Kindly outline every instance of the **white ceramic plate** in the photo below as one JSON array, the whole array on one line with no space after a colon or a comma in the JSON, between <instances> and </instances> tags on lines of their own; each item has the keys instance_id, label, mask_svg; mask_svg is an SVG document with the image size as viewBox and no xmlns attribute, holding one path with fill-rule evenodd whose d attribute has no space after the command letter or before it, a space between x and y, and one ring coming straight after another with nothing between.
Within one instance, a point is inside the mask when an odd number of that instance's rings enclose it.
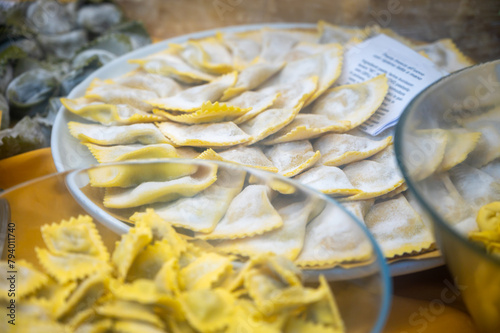
<instances>
[{"instance_id":1,"label":"white ceramic plate","mask_svg":"<svg viewBox=\"0 0 500 333\"><path fill-rule=\"evenodd\" d=\"M264 27L269 27L278 29L295 28L316 28L316 24L298 23L277 23L272 24L263 24L229 27L216 29L194 33L173 38L157 43L146 46L124 55L116 59L97 70L70 92L67 98L74 98L83 96L86 89L90 83L94 78L107 79L117 77L133 70L139 66L127 63L129 59L134 59L141 58L160 51L168 47L169 43L182 43L190 39L196 39L214 35L217 31L239 32L260 29ZM90 122L73 114L62 107L57 116L53 127L51 143L52 153L55 165L58 171L64 171L83 168L98 164L87 148L79 143L79 141L70 135L67 124L71 121L86 122ZM439 266L444 264L444 260L440 257L431 259L401 261L394 263L389 266L392 277L421 271ZM93 215L99 219L95 214L100 215L96 210L98 208L85 205L84 207ZM73 193L78 201L79 193L75 190ZM310 274L317 275L313 270Z\"/></svg>"}]
</instances>

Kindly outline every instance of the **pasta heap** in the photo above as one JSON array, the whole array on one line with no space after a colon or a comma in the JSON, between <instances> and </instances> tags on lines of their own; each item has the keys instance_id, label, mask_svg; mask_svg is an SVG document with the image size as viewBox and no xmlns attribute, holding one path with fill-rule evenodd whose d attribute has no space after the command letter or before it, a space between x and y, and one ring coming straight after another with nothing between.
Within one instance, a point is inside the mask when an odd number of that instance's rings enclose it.
<instances>
[{"instance_id":1,"label":"pasta heap","mask_svg":"<svg viewBox=\"0 0 500 333\"><path fill-rule=\"evenodd\" d=\"M2 332L152 332L240 332L244 331L275 332L344 332L344 327L335 300L325 279L321 275L318 288L305 287L301 281L301 273L287 258L271 255L256 257L243 264L234 257L220 254L204 241L186 239L151 210L147 210L137 221L136 225L117 242L113 252L109 254L90 216L80 216L49 225L44 225L41 229L46 248L35 248L42 271L25 260L19 260L16 264L18 272L17 297L17 325L9 325L6 320L2 321ZM9 284L5 279L0 284L0 303L4 308L8 306L7 292ZM0 268L8 271L8 261L0 261Z\"/></svg>"},{"instance_id":2,"label":"pasta heap","mask_svg":"<svg viewBox=\"0 0 500 333\"><path fill-rule=\"evenodd\" d=\"M83 97L61 100L67 109L93 123L73 122L68 123L70 133L88 147L98 162L102 163L141 159L179 157L223 161L262 169L292 178L336 198L348 207L355 207L357 217L367 225L389 259L424 253L435 249L434 239L427 225L408 202L404 180L397 167L390 134L370 138L357 128L373 116L384 100L389 88L387 77L383 74L361 83L345 85L335 85L342 69L344 51L377 33L385 33L432 60L441 68L450 72L471 65L471 61L461 54L449 39L427 44L410 41L390 30L376 27L360 28L346 28L320 22L317 29L265 29L243 32L222 32L214 36L179 44L170 44L166 50L130 62L138 65L137 69L120 77L107 80L94 79ZM226 199L207 220L188 224L187 228L195 232L195 237L208 240L232 254L251 254L265 238L278 236L292 222L276 216L288 214L273 208L272 198L264 198L267 188L226 186L219 176L193 174L179 179L187 191L173 195L168 190L182 185L158 184L152 186L131 181L124 169L122 177L113 180L93 179L92 186L106 187L104 207L124 209L134 207L140 212L153 203L159 213L174 225L182 225L169 215L176 213L169 201L181 200L199 204L203 198L217 193ZM288 257L303 267L322 269L340 263L335 248L326 246L323 252L331 256L308 250L308 244L330 244L327 240L335 231L323 233L317 230L333 230L323 221L315 221L304 211L305 218L294 226L303 246L288 253ZM265 228L246 230L243 221L236 224L228 221L232 204L258 197L259 209L273 211ZM441 166L448 169L460 162L450 147L450 156ZM341 258L362 261L366 256L363 252L354 252ZM474 147L476 134L471 133L466 142ZM196 187L196 191L189 191L191 185Z\"/></svg>"}]
</instances>

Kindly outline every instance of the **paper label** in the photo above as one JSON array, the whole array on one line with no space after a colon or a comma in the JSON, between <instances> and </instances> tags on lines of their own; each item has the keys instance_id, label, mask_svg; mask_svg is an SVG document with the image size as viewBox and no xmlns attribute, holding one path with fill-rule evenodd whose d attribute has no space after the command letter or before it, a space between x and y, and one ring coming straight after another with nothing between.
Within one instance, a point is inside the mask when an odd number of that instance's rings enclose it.
<instances>
[{"instance_id":1,"label":"paper label","mask_svg":"<svg viewBox=\"0 0 500 333\"><path fill-rule=\"evenodd\" d=\"M342 85L362 82L386 72L388 80L389 90L381 106L373 116L358 128L373 136L377 135L386 129L395 125L404 109L417 94L434 82L448 73L440 69L431 61L405 45L383 34L380 34L350 48L344 55L344 67L341 76L335 85Z\"/></svg>"}]
</instances>

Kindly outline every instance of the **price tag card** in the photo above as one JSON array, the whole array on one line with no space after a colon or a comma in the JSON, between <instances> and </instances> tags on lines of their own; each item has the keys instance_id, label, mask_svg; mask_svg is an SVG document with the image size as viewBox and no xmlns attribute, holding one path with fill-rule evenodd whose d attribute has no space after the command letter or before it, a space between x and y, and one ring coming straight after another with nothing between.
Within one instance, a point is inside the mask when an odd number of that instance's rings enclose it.
<instances>
[{"instance_id":1,"label":"price tag card","mask_svg":"<svg viewBox=\"0 0 500 333\"><path fill-rule=\"evenodd\" d=\"M385 35L381 34L365 41L350 48L344 55L344 66L341 77L337 80L337 85L342 85L362 82L384 73L388 77L389 90L381 106L373 116L359 127L363 131L374 136L395 125L404 109L415 96L428 86L448 73L440 69L431 61L405 45Z\"/></svg>"}]
</instances>

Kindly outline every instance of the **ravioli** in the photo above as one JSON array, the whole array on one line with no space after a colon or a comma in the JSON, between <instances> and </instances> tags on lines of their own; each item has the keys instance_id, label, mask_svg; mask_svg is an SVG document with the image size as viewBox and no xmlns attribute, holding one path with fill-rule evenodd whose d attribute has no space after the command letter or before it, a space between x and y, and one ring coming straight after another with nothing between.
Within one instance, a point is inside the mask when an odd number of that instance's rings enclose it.
<instances>
[{"instance_id":1,"label":"ravioli","mask_svg":"<svg viewBox=\"0 0 500 333\"><path fill-rule=\"evenodd\" d=\"M434 239L429 229L427 229L421 218L414 210L403 195L399 195L394 198L384 202L376 203L370 210L365 218L366 225L377 241L380 245L385 256L389 258L406 254L417 253L427 250L434 244Z\"/></svg>"},{"instance_id":2,"label":"ravioli","mask_svg":"<svg viewBox=\"0 0 500 333\"><path fill-rule=\"evenodd\" d=\"M241 124L252 118L256 116L273 105L274 103L280 95L279 91L277 93L273 86L272 89L264 89L257 91L248 91L238 96L227 101L228 105L237 107L243 109L252 108L243 114L239 117L232 121L236 124Z\"/></svg>"},{"instance_id":3,"label":"ravioli","mask_svg":"<svg viewBox=\"0 0 500 333\"><path fill-rule=\"evenodd\" d=\"M105 289L109 279L109 277L106 273L101 271L94 274L88 277L80 283L68 298L63 303L58 305L55 309L54 317L61 319L70 317L79 311L83 310L91 306L105 293Z\"/></svg>"},{"instance_id":4,"label":"ravioli","mask_svg":"<svg viewBox=\"0 0 500 333\"><path fill-rule=\"evenodd\" d=\"M46 272L53 277L60 283L64 283L84 278L96 272L109 272L110 268L107 262L102 260L97 257L77 253L73 254L56 255L45 249L35 248L37 257L40 263Z\"/></svg>"},{"instance_id":5,"label":"ravioli","mask_svg":"<svg viewBox=\"0 0 500 333\"><path fill-rule=\"evenodd\" d=\"M321 155L319 151L314 151L310 142L306 140L301 141L297 141L277 144L273 146L264 149L264 153L269 159L278 169L278 173L287 177L291 177L296 175L311 167L313 165L318 161Z\"/></svg>"},{"instance_id":6,"label":"ravioli","mask_svg":"<svg viewBox=\"0 0 500 333\"><path fill-rule=\"evenodd\" d=\"M251 90L257 87L279 71L281 70L285 63L276 63L260 62L256 62L243 69L238 75L236 83L231 87L226 90L221 98L222 101L225 101L234 97L246 91Z\"/></svg>"},{"instance_id":7,"label":"ravioli","mask_svg":"<svg viewBox=\"0 0 500 333\"><path fill-rule=\"evenodd\" d=\"M360 40L364 40L367 36L364 29L353 27L345 27L331 24L322 20L318 22L318 30L320 35L319 42L320 44L329 43L338 43L345 44L351 41L355 38Z\"/></svg>"},{"instance_id":8,"label":"ravioli","mask_svg":"<svg viewBox=\"0 0 500 333\"><path fill-rule=\"evenodd\" d=\"M138 70L125 75L111 80L118 84L123 86L132 88L141 89L154 92L158 98L163 98L168 97L174 95L183 90L183 87L171 78L166 76L154 74L149 73L141 70Z\"/></svg>"},{"instance_id":9,"label":"ravioli","mask_svg":"<svg viewBox=\"0 0 500 333\"><path fill-rule=\"evenodd\" d=\"M219 102L211 103L210 101L203 103L200 109L191 113L183 114L175 114L154 108L153 112L158 115L166 118L172 121L184 124L192 124L213 123L217 122L230 121L240 117L250 110L251 108L242 109L233 105L221 104Z\"/></svg>"},{"instance_id":10,"label":"ravioli","mask_svg":"<svg viewBox=\"0 0 500 333\"><path fill-rule=\"evenodd\" d=\"M74 122L69 122L68 125L70 133L75 138L84 142L92 143L105 146L112 145L135 144L133 143L149 144L172 143L169 139L166 138L154 124L136 124L120 126L106 126L94 124L89 124Z\"/></svg>"},{"instance_id":11,"label":"ravioli","mask_svg":"<svg viewBox=\"0 0 500 333\"><path fill-rule=\"evenodd\" d=\"M261 31L254 30L254 31L236 33L232 32L217 33L217 38L222 41L231 52L233 57L233 64L236 69L242 69L251 64L254 59L258 57L261 52L261 44L262 40Z\"/></svg>"},{"instance_id":12,"label":"ravioli","mask_svg":"<svg viewBox=\"0 0 500 333\"><path fill-rule=\"evenodd\" d=\"M180 280L183 286L183 289L187 291L192 290L209 289L214 285L221 280L224 275L228 272L232 272L233 267L231 262L231 258L227 256L223 256L215 253L204 253L187 266L180 271Z\"/></svg>"},{"instance_id":13,"label":"ravioli","mask_svg":"<svg viewBox=\"0 0 500 333\"><path fill-rule=\"evenodd\" d=\"M318 44L310 42L299 42L288 52L284 58L285 63L291 62L299 60L321 53L330 49L336 45L332 44Z\"/></svg>"},{"instance_id":14,"label":"ravioli","mask_svg":"<svg viewBox=\"0 0 500 333\"><path fill-rule=\"evenodd\" d=\"M283 221L283 227L256 236L237 239L225 240L216 243L216 247L218 251L252 257L258 255L269 253L273 253L287 258L291 260L295 259L301 250L304 242L306 226L315 210L318 209L313 205L317 203L309 199L309 202L299 202L286 204L277 210Z\"/></svg>"},{"instance_id":15,"label":"ravioli","mask_svg":"<svg viewBox=\"0 0 500 333\"><path fill-rule=\"evenodd\" d=\"M306 228L306 236L303 248L295 262L299 267L324 268L331 268L343 263L356 261L360 262L369 260L374 256L373 249L370 243L366 238L360 226L356 224L354 220L339 207L335 205L328 205L323 212L309 223Z\"/></svg>"},{"instance_id":16,"label":"ravioli","mask_svg":"<svg viewBox=\"0 0 500 333\"><path fill-rule=\"evenodd\" d=\"M336 167L321 165L307 170L299 175L294 177L294 179L305 185L309 186L326 194L338 196L342 196L353 195L362 192L362 191L354 187L351 183L348 178L342 170Z\"/></svg>"},{"instance_id":17,"label":"ravioli","mask_svg":"<svg viewBox=\"0 0 500 333\"><path fill-rule=\"evenodd\" d=\"M144 227L135 227L121 237L120 241L116 241L115 249L112 255L111 260L116 272L118 278L122 281L125 279L132 264L137 255L142 251L144 247L150 243L153 237L151 229Z\"/></svg>"},{"instance_id":18,"label":"ravioli","mask_svg":"<svg viewBox=\"0 0 500 333\"><path fill-rule=\"evenodd\" d=\"M162 109L187 112L192 112L202 108L202 106L206 101L214 102L218 101L226 89L230 88L235 84L237 77L237 72L233 72L219 77L213 80L209 83L188 88L171 97L163 98L152 98L147 100L146 102L155 107Z\"/></svg>"},{"instance_id":19,"label":"ravioli","mask_svg":"<svg viewBox=\"0 0 500 333\"><path fill-rule=\"evenodd\" d=\"M222 289L204 289L199 290L194 290L180 294L180 300L187 319L192 326L198 330L204 332L219 330L225 328L229 323L233 310L233 306L235 299L229 292Z\"/></svg>"},{"instance_id":20,"label":"ravioli","mask_svg":"<svg viewBox=\"0 0 500 333\"><path fill-rule=\"evenodd\" d=\"M318 301L323 297L323 290L305 287L301 285L292 285L290 286L286 283L279 281L275 278L264 273L262 269L251 269L245 277L245 285L251 298L253 299L258 310L266 316L275 316L288 311L292 311L301 307L309 305Z\"/></svg>"},{"instance_id":21,"label":"ravioli","mask_svg":"<svg viewBox=\"0 0 500 333\"><path fill-rule=\"evenodd\" d=\"M283 61L285 57L293 48L298 42L305 41L314 42L318 39L316 32L310 32L295 30L286 30L264 29L262 32L262 41L261 52L259 58L265 61L272 62L279 62Z\"/></svg>"},{"instance_id":22,"label":"ravioli","mask_svg":"<svg viewBox=\"0 0 500 333\"><path fill-rule=\"evenodd\" d=\"M129 105L142 111L149 111L153 108L144 101L157 98L156 93L148 90L132 88L120 85L108 80L104 81L98 79L94 79L85 93L85 98L92 99L96 99L105 103Z\"/></svg>"},{"instance_id":23,"label":"ravioli","mask_svg":"<svg viewBox=\"0 0 500 333\"><path fill-rule=\"evenodd\" d=\"M337 134L333 133L324 135L313 143L314 150L319 150L322 156L319 162L321 164L329 166L340 166L365 159L385 149L388 145L392 143L392 135L382 140L378 141L367 138L355 136L348 134Z\"/></svg>"},{"instance_id":24,"label":"ravioli","mask_svg":"<svg viewBox=\"0 0 500 333\"><path fill-rule=\"evenodd\" d=\"M316 100L311 109L311 113L326 116L332 120L341 121L350 121L350 126L347 130L352 129L360 125L370 118L375 113L382 103L388 91L387 79L384 73L365 82L355 84L339 86L326 91Z\"/></svg>"},{"instance_id":25,"label":"ravioli","mask_svg":"<svg viewBox=\"0 0 500 333\"><path fill-rule=\"evenodd\" d=\"M142 111L131 106L123 104L113 105L115 104L107 104L83 97L82 98L72 99L61 98L61 103L70 111L88 120L98 122L104 125L125 125L137 123L145 123L159 121L164 119L162 116L156 115Z\"/></svg>"},{"instance_id":26,"label":"ravioli","mask_svg":"<svg viewBox=\"0 0 500 333\"><path fill-rule=\"evenodd\" d=\"M182 146L205 147L228 147L249 142L253 138L231 121L225 121L227 122L188 125L171 122L162 122L157 124L160 131L177 145Z\"/></svg>"},{"instance_id":27,"label":"ravioli","mask_svg":"<svg viewBox=\"0 0 500 333\"><path fill-rule=\"evenodd\" d=\"M447 130L448 137L442 161L441 162L437 169L438 172L446 171L459 164L465 160L469 154L471 152L475 149L481 136L481 132L470 132L464 129L457 128Z\"/></svg>"},{"instance_id":28,"label":"ravioli","mask_svg":"<svg viewBox=\"0 0 500 333\"><path fill-rule=\"evenodd\" d=\"M435 173L442 164L447 145L449 147L454 144L452 143L448 145L449 136L447 130L441 129L429 129L425 130L416 130L407 136L408 137L405 143L405 149L412 152L405 164L408 165L408 173L417 181L424 179ZM445 164L449 164L449 162L445 162Z\"/></svg>"},{"instance_id":29,"label":"ravioli","mask_svg":"<svg viewBox=\"0 0 500 333\"><path fill-rule=\"evenodd\" d=\"M109 260L109 254L95 226L92 222L91 216L78 216L78 218L72 218L68 220L63 220L58 224L46 225L41 228L41 231L44 242L51 253L56 255L77 254L82 254L91 256L104 261Z\"/></svg>"},{"instance_id":30,"label":"ravioli","mask_svg":"<svg viewBox=\"0 0 500 333\"><path fill-rule=\"evenodd\" d=\"M377 197L390 192L403 184L404 180L398 169L394 152L393 147L389 146L382 151L368 159L352 163L344 167L343 171L353 186L362 192L346 198L346 200L363 200Z\"/></svg>"},{"instance_id":31,"label":"ravioli","mask_svg":"<svg viewBox=\"0 0 500 333\"><path fill-rule=\"evenodd\" d=\"M211 232L222 218L232 200L242 189L245 176L245 172L237 172L229 174L224 169L220 169L218 173L218 178L211 186L192 197L182 198L168 204L157 204L153 206L157 215L177 227L180 227L199 232ZM130 218L137 221L143 213L136 213Z\"/></svg>"},{"instance_id":32,"label":"ravioli","mask_svg":"<svg viewBox=\"0 0 500 333\"><path fill-rule=\"evenodd\" d=\"M171 163L167 164L163 163L152 163L148 164L142 164L118 165L102 166L98 168L91 169L87 172L91 186L96 187L120 187L125 188L139 185L144 182L164 182L193 174L200 169L195 165L188 165L181 163Z\"/></svg>"},{"instance_id":33,"label":"ravioli","mask_svg":"<svg viewBox=\"0 0 500 333\"><path fill-rule=\"evenodd\" d=\"M171 76L182 81L183 82L191 84L215 80L216 76L200 70L190 65L177 55L178 48L172 47L172 48L149 56L142 59L133 59L128 61L131 63L138 64L148 73L166 76Z\"/></svg>"},{"instance_id":34,"label":"ravioli","mask_svg":"<svg viewBox=\"0 0 500 333\"><path fill-rule=\"evenodd\" d=\"M253 144L276 132L291 122L300 110L304 103L316 89L317 83L317 78L313 77L304 81L289 84L276 89L281 94L274 103L272 108L268 109L242 124L240 126L242 130L253 138L246 144Z\"/></svg>"},{"instance_id":35,"label":"ravioli","mask_svg":"<svg viewBox=\"0 0 500 333\"><path fill-rule=\"evenodd\" d=\"M299 114L293 119L293 121L277 132L260 142L265 145L269 145L293 141L316 138L328 132L342 132L351 125L349 121L334 121L323 115L305 114Z\"/></svg>"},{"instance_id":36,"label":"ravioli","mask_svg":"<svg viewBox=\"0 0 500 333\"><path fill-rule=\"evenodd\" d=\"M216 153L213 149L208 149L197 157L201 159L215 160L239 164L250 167L257 168L265 170L272 172L278 172L278 168L276 168L273 164L265 155L259 147L252 147L239 146Z\"/></svg>"},{"instance_id":37,"label":"ravioli","mask_svg":"<svg viewBox=\"0 0 500 333\"><path fill-rule=\"evenodd\" d=\"M449 170L449 175L451 180L462 197L476 209L491 202L500 200L500 181L496 180L488 174L466 164L460 164Z\"/></svg>"},{"instance_id":38,"label":"ravioli","mask_svg":"<svg viewBox=\"0 0 500 333\"><path fill-rule=\"evenodd\" d=\"M228 49L215 37L206 37L206 38L195 40L191 40L184 44L179 46L182 50L180 54L182 58L195 67L207 72L215 74L224 74L233 70L233 62L232 57Z\"/></svg>"},{"instance_id":39,"label":"ravioli","mask_svg":"<svg viewBox=\"0 0 500 333\"><path fill-rule=\"evenodd\" d=\"M417 51L422 51L440 68L450 73L464 68L470 66L474 64L470 59L463 55L463 54L456 46L451 39L442 39L433 43L420 45L413 47Z\"/></svg>"},{"instance_id":40,"label":"ravioli","mask_svg":"<svg viewBox=\"0 0 500 333\"><path fill-rule=\"evenodd\" d=\"M434 175L418 183L420 191L425 194L429 201L429 202L434 203L433 207L445 220L454 225L460 221L462 221L474 214L471 206L461 195L451 180L448 173L443 173Z\"/></svg>"},{"instance_id":41,"label":"ravioli","mask_svg":"<svg viewBox=\"0 0 500 333\"><path fill-rule=\"evenodd\" d=\"M318 85L316 90L307 100L304 105L306 106L325 92L336 80L340 76L342 67L342 55L343 51L341 46L337 44L332 44L327 50L302 59L287 63L287 64L278 75L267 83L271 85L288 83L289 82L297 82L311 77L312 76L318 76Z\"/></svg>"},{"instance_id":42,"label":"ravioli","mask_svg":"<svg viewBox=\"0 0 500 333\"><path fill-rule=\"evenodd\" d=\"M163 323L159 317L151 312L149 307L139 304L132 302L128 302L119 300L115 300L107 303L103 305L96 307L96 314L110 318L126 320L132 320L141 321L155 326L161 328L165 327Z\"/></svg>"},{"instance_id":43,"label":"ravioli","mask_svg":"<svg viewBox=\"0 0 500 333\"><path fill-rule=\"evenodd\" d=\"M282 226L283 222L279 214L272 205L268 196L269 187L263 185L249 185L232 200L224 216L211 233L205 234L197 234L196 236L202 239L230 239L246 237L258 235L273 230Z\"/></svg>"},{"instance_id":44,"label":"ravioli","mask_svg":"<svg viewBox=\"0 0 500 333\"><path fill-rule=\"evenodd\" d=\"M469 155L466 162L476 167L481 167L500 157L500 148L498 144L500 138L500 134L497 127L500 125L500 108L496 108L482 114L461 120L460 123L467 129L473 131L480 132L481 136L475 149Z\"/></svg>"},{"instance_id":45,"label":"ravioli","mask_svg":"<svg viewBox=\"0 0 500 333\"><path fill-rule=\"evenodd\" d=\"M185 176L171 180L163 181L153 181L141 183L135 187L129 188L107 187L104 197L104 206L110 208L129 208L151 203L171 201L186 196L192 196L207 188L217 180L217 167L199 167L197 171L191 175Z\"/></svg>"},{"instance_id":46,"label":"ravioli","mask_svg":"<svg viewBox=\"0 0 500 333\"><path fill-rule=\"evenodd\" d=\"M178 152L175 147L167 143L159 144L143 145L137 144L127 145L101 146L89 143L84 143L99 163L103 163L142 159L173 158L182 157L183 154Z\"/></svg>"}]
</instances>

